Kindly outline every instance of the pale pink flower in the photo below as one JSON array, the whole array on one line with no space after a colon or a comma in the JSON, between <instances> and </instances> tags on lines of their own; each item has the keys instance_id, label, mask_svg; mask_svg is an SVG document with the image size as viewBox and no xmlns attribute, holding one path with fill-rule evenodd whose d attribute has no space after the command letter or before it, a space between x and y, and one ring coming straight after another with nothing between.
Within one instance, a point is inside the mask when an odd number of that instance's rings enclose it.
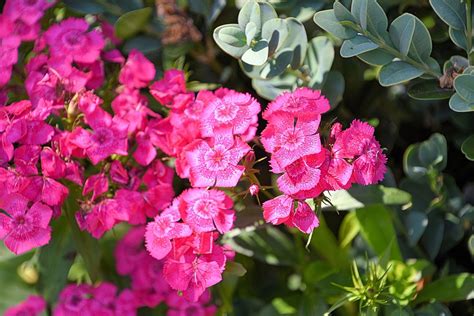
<instances>
[{"instance_id":1,"label":"pale pink flower","mask_svg":"<svg viewBox=\"0 0 474 316\"><path fill-rule=\"evenodd\" d=\"M34 248L42 246L48 243L51 237L51 230L49 223L52 216L52 210L47 206L39 202L35 203L28 209L28 200L21 195L17 194L10 194L0 200L0 208L6 212L0 213L0 239L3 239L7 248L17 255L28 251Z\"/></svg>"},{"instance_id":2,"label":"pale pink flower","mask_svg":"<svg viewBox=\"0 0 474 316\"><path fill-rule=\"evenodd\" d=\"M232 228L235 217L235 212L232 210L233 202L223 191L213 189L209 190L201 189L190 189L183 192L179 197L179 210L184 222L190 226L195 232L205 232L212 231L216 229L222 234L228 231Z\"/></svg>"},{"instance_id":3,"label":"pale pink flower","mask_svg":"<svg viewBox=\"0 0 474 316\"><path fill-rule=\"evenodd\" d=\"M103 48L105 43L101 34L95 30L88 32L89 26L84 19L74 18L69 18L57 24L52 25L45 33L46 42L49 45L52 56L59 56L72 58L74 61L86 63L92 63L100 57L100 53Z\"/></svg>"},{"instance_id":4,"label":"pale pink flower","mask_svg":"<svg viewBox=\"0 0 474 316\"><path fill-rule=\"evenodd\" d=\"M162 259L171 251L172 247L171 240L175 238L180 238L190 236L192 232L191 228L186 224L182 223L178 223L180 217L175 205L174 205L167 209L162 214L155 217L154 221L147 224L146 232L145 234L146 248L153 257L157 259Z\"/></svg>"},{"instance_id":5,"label":"pale pink flower","mask_svg":"<svg viewBox=\"0 0 474 316\"><path fill-rule=\"evenodd\" d=\"M40 296L34 295L30 295L26 300L15 306L10 307L4 311L4 316L38 316L46 310L47 302Z\"/></svg>"},{"instance_id":6,"label":"pale pink flower","mask_svg":"<svg viewBox=\"0 0 474 316\"><path fill-rule=\"evenodd\" d=\"M154 79L155 75L155 68L153 64L139 51L135 49L132 49L129 55L125 64L122 68L119 74L119 82L124 85L130 88L142 88L147 86L150 81Z\"/></svg>"},{"instance_id":7,"label":"pale pink flower","mask_svg":"<svg viewBox=\"0 0 474 316\"><path fill-rule=\"evenodd\" d=\"M244 171L245 167L237 164L250 149L249 145L237 138L233 139L231 135L227 134L217 134L211 141L197 140L184 148L187 161L190 167L190 177L191 185L195 187L207 187L211 186L224 187L233 187L236 185Z\"/></svg>"}]
</instances>

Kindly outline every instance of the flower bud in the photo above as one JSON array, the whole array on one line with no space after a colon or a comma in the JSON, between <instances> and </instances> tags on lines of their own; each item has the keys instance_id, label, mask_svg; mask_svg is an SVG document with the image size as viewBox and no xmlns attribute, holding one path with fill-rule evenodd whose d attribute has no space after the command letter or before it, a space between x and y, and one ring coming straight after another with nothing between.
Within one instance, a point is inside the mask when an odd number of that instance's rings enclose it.
<instances>
[{"instance_id":1,"label":"flower bud","mask_svg":"<svg viewBox=\"0 0 474 316\"><path fill-rule=\"evenodd\" d=\"M253 196L257 195L259 192L259 186L255 184L254 184L250 186L249 189L250 194Z\"/></svg>"}]
</instances>

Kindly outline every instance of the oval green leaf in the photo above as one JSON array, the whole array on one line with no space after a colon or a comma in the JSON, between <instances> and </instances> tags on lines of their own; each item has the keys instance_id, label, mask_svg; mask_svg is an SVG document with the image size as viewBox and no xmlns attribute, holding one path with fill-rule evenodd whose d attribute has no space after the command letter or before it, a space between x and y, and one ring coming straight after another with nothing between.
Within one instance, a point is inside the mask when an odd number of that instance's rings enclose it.
<instances>
[{"instance_id":1,"label":"oval green leaf","mask_svg":"<svg viewBox=\"0 0 474 316\"><path fill-rule=\"evenodd\" d=\"M394 61L382 67L379 74L379 81L382 86L389 86L397 84L416 78L420 76L425 72L407 63L400 61Z\"/></svg>"},{"instance_id":2,"label":"oval green leaf","mask_svg":"<svg viewBox=\"0 0 474 316\"><path fill-rule=\"evenodd\" d=\"M128 12L123 15L119 17L115 24L115 30L117 37L123 39L127 39L133 36L142 31L149 21L151 17L153 12L152 8L147 7L147 8L140 9Z\"/></svg>"}]
</instances>

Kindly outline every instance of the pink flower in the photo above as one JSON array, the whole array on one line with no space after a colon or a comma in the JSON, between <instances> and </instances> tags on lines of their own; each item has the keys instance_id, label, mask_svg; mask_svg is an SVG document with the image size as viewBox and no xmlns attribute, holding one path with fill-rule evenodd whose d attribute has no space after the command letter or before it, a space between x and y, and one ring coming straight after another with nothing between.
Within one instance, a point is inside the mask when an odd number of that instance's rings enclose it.
<instances>
[{"instance_id":1,"label":"pink flower","mask_svg":"<svg viewBox=\"0 0 474 316\"><path fill-rule=\"evenodd\" d=\"M40 201L50 206L62 205L62 204L68 195L69 191L67 187L51 178L44 176L33 176L28 178L29 182L28 185L24 189L19 192L31 201Z\"/></svg>"},{"instance_id":2,"label":"pink flower","mask_svg":"<svg viewBox=\"0 0 474 316\"><path fill-rule=\"evenodd\" d=\"M123 166L118 160L114 160L111 164L110 171L110 176L111 180L117 183L122 185L126 185L129 181L129 176L127 171Z\"/></svg>"},{"instance_id":3,"label":"pink flower","mask_svg":"<svg viewBox=\"0 0 474 316\"><path fill-rule=\"evenodd\" d=\"M271 223L275 225L281 224L287 221L289 218L293 209L293 199L285 195L281 195L277 197L267 201L263 203L262 208L263 206L263 214L264 218L267 223Z\"/></svg>"},{"instance_id":4,"label":"pink flower","mask_svg":"<svg viewBox=\"0 0 474 316\"><path fill-rule=\"evenodd\" d=\"M217 310L216 306L212 305L206 306L210 301L211 298L209 290L206 290L199 298L198 302L191 302L187 301L184 297L179 295L175 292L170 292L166 298L166 302L169 308L166 316L183 316L187 315L200 316L214 316Z\"/></svg>"},{"instance_id":5,"label":"pink flower","mask_svg":"<svg viewBox=\"0 0 474 316\"><path fill-rule=\"evenodd\" d=\"M86 63L91 63L95 61L100 57L100 53L105 44L101 34L97 31L87 32L89 26L84 19L73 18L69 18L57 24L52 25L45 33L46 42L49 45L52 56L59 56L72 58L74 61Z\"/></svg>"},{"instance_id":6,"label":"pink flower","mask_svg":"<svg viewBox=\"0 0 474 316\"><path fill-rule=\"evenodd\" d=\"M111 229L119 222L128 220L128 215L118 203L115 199L106 199L93 206L92 210L86 213L78 212L76 214L76 219L82 231L83 230L87 230L94 238L99 239L103 234Z\"/></svg>"},{"instance_id":7,"label":"pink flower","mask_svg":"<svg viewBox=\"0 0 474 316\"><path fill-rule=\"evenodd\" d=\"M162 259L171 251L172 247L171 240L175 238L180 238L190 236L192 232L191 228L187 225L183 223L178 223L179 219L179 214L174 205L167 209L160 215L156 216L154 221L147 224L147 227L145 235L146 247L150 254L157 259Z\"/></svg>"},{"instance_id":8,"label":"pink flower","mask_svg":"<svg viewBox=\"0 0 474 316\"><path fill-rule=\"evenodd\" d=\"M20 172L21 174L26 176L37 175L38 173L37 163L39 159L41 148L40 146L32 145L23 145L15 149L13 157L16 168L16 171Z\"/></svg>"},{"instance_id":9,"label":"pink flower","mask_svg":"<svg viewBox=\"0 0 474 316\"><path fill-rule=\"evenodd\" d=\"M40 20L46 10L53 5L54 5L55 1L51 0L7 0L4 9L4 13L12 20L20 19L29 25L33 25Z\"/></svg>"},{"instance_id":10,"label":"pink flower","mask_svg":"<svg viewBox=\"0 0 474 316\"><path fill-rule=\"evenodd\" d=\"M272 121L261 134L261 141L264 146L266 151L273 154L271 160L273 171L277 173L281 172L285 167L297 160L307 155L319 153L321 149L320 137L317 131L319 124L318 120L307 121L299 120L287 115L275 115Z\"/></svg>"},{"instance_id":11,"label":"pink flower","mask_svg":"<svg viewBox=\"0 0 474 316\"><path fill-rule=\"evenodd\" d=\"M41 166L43 175L55 179L59 179L65 177L68 167L66 163L60 158L59 154L52 149L48 147L44 147L41 153Z\"/></svg>"},{"instance_id":12,"label":"pink flower","mask_svg":"<svg viewBox=\"0 0 474 316\"><path fill-rule=\"evenodd\" d=\"M174 173L173 169L169 167L164 164L159 160L155 160L146 170L144 175L142 179L145 184L149 187L153 187L157 185L163 184L172 185Z\"/></svg>"},{"instance_id":13,"label":"pink flower","mask_svg":"<svg viewBox=\"0 0 474 316\"><path fill-rule=\"evenodd\" d=\"M92 315L90 308L90 301L92 297L92 286L85 284L76 285L74 284L70 284L65 287L61 292L59 296L58 302L54 310L53 314L56 316L71 316Z\"/></svg>"},{"instance_id":14,"label":"pink flower","mask_svg":"<svg viewBox=\"0 0 474 316\"><path fill-rule=\"evenodd\" d=\"M263 118L271 122L272 122L274 117L278 114L286 114L294 117L298 119L319 121L322 113L327 112L330 108L328 100L323 96L319 90L314 90L305 87L301 87L292 92L285 92L281 94L273 101L269 104L263 114Z\"/></svg>"},{"instance_id":15,"label":"pink flower","mask_svg":"<svg viewBox=\"0 0 474 316\"><path fill-rule=\"evenodd\" d=\"M46 310L46 301L40 296L30 295L26 300L15 306L9 308L5 311L4 316L22 316L20 315L29 316L38 316Z\"/></svg>"},{"instance_id":16,"label":"pink flower","mask_svg":"<svg viewBox=\"0 0 474 316\"><path fill-rule=\"evenodd\" d=\"M144 246L144 242L145 226L138 226L136 227L132 227L122 239L118 242L114 253L116 260L116 266L117 272L121 275L129 275L134 271L139 268L140 261L143 257L148 256Z\"/></svg>"},{"instance_id":17,"label":"pink flower","mask_svg":"<svg viewBox=\"0 0 474 316\"><path fill-rule=\"evenodd\" d=\"M286 194L296 196L300 199L314 197L315 195L307 191L313 190L318 185L321 173L320 167L325 160L325 151L319 152L321 153L305 156L285 167L283 175L278 178L277 183L280 190Z\"/></svg>"},{"instance_id":18,"label":"pink flower","mask_svg":"<svg viewBox=\"0 0 474 316\"><path fill-rule=\"evenodd\" d=\"M51 231L49 224L52 214L52 210L47 206L39 202L35 203L28 209L28 200L21 195L12 193L0 201L0 209L4 209L5 213L0 213L0 239L3 239L7 248L17 255L28 251L34 248L45 245L49 242L51 235Z\"/></svg>"},{"instance_id":19,"label":"pink flower","mask_svg":"<svg viewBox=\"0 0 474 316\"><path fill-rule=\"evenodd\" d=\"M199 297L204 293L207 288L218 283L222 280L222 271L219 265L216 261L206 261L205 258L197 257L193 255L186 255L179 261L172 259L166 261L163 269L163 273L166 280L173 289L184 292L184 297L194 302L198 301Z\"/></svg>"},{"instance_id":20,"label":"pink flower","mask_svg":"<svg viewBox=\"0 0 474 316\"><path fill-rule=\"evenodd\" d=\"M216 131L223 129L230 129L234 135L247 135L251 139L254 135L249 134L248 130L252 126L256 125L258 121L258 117L257 115L260 111L260 104L249 94L240 93L235 91L230 90L221 98L217 98L205 107L202 116L202 135L205 137L212 137Z\"/></svg>"},{"instance_id":21,"label":"pink flower","mask_svg":"<svg viewBox=\"0 0 474 316\"><path fill-rule=\"evenodd\" d=\"M249 192L251 196L255 196L258 195L259 191L260 190L258 185L254 184L252 184L249 188Z\"/></svg>"},{"instance_id":22,"label":"pink flower","mask_svg":"<svg viewBox=\"0 0 474 316\"><path fill-rule=\"evenodd\" d=\"M98 173L100 174L93 175L89 177L86 181L84 185L82 194L85 196L91 192L92 192L91 202L92 201L93 201L99 196L108 191L108 180L105 174L103 173Z\"/></svg>"},{"instance_id":23,"label":"pink flower","mask_svg":"<svg viewBox=\"0 0 474 316\"><path fill-rule=\"evenodd\" d=\"M107 158L113 154L124 155L128 154L127 130L128 124L116 116L111 120L105 117L102 121L98 121L94 124L92 133L79 127L72 132L70 138L70 142L80 148L84 149L87 155L94 165Z\"/></svg>"},{"instance_id":24,"label":"pink flower","mask_svg":"<svg viewBox=\"0 0 474 316\"><path fill-rule=\"evenodd\" d=\"M186 94L186 81L185 77L184 72L176 69L173 69L165 71L163 79L159 80L152 84L150 88L150 92L155 99L162 104L171 107L173 102L176 97L182 94Z\"/></svg>"},{"instance_id":25,"label":"pink flower","mask_svg":"<svg viewBox=\"0 0 474 316\"><path fill-rule=\"evenodd\" d=\"M306 202L299 201L297 206L295 210L291 215L289 219L284 223L289 226L294 226L298 228L302 232L308 234L312 232L314 228L319 226L319 221L314 212Z\"/></svg>"},{"instance_id":26,"label":"pink flower","mask_svg":"<svg viewBox=\"0 0 474 316\"><path fill-rule=\"evenodd\" d=\"M139 90L125 88L117 96L112 102L112 108L115 114L129 123L128 132L129 134L133 134L137 131L143 131L147 124L147 115L153 115L159 118L159 115L155 113L148 108L148 103L147 98L141 95Z\"/></svg>"},{"instance_id":27,"label":"pink flower","mask_svg":"<svg viewBox=\"0 0 474 316\"><path fill-rule=\"evenodd\" d=\"M132 49L129 55L125 64L122 68L119 75L119 82L125 85L130 88L142 88L147 86L150 81L154 79L155 75L155 68L153 64L139 51L135 49Z\"/></svg>"},{"instance_id":28,"label":"pink flower","mask_svg":"<svg viewBox=\"0 0 474 316\"><path fill-rule=\"evenodd\" d=\"M227 187L233 187L236 185L244 171L245 167L238 165L243 156L250 150L249 146L238 138L234 139L228 134L223 134L219 135L215 135L215 138L208 142L203 140L197 140L184 148L186 159L190 167L190 179L192 187L206 187L210 186Z\"/></svg>"},{"instance_id":29,"label":"pink flower","mask_svg":"<svg viewBox=\"0 0 474 316\"><path fill-rule=\"evenodd\" d=\"M228 231L232 228L235 217L235 212L231 209L233 205L233 201L222 191L213 189L209 190L201 189L190 189L183 192L179 198L179 210L184 222L190 226L195 232L205 232L212 231L216 229L221 233L224 233Z\"/></svg>"}]
</instances>

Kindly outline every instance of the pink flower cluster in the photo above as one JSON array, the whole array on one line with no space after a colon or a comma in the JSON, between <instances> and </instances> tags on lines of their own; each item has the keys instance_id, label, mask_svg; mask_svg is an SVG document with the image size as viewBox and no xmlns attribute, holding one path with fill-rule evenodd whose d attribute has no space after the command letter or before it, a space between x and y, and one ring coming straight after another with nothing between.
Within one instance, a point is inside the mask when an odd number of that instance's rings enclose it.
<instances>
[{"instance_id":1,"label":"pink flower cluster","mask_svg":"<svg viewBox=\"0 0 474 316\"><path fill-rule=\"evenodd\" d=\"M164 302L169 306L168 315L187 315L186 312L196 315L213 315L216 310L215 306L209 305L210 299L210 294L208 290L204 290L198 299L191 302L188 300L186 295L181 296L177 295L177 291L171 287L173 278L186 278L187 274L167 276L166 272L163 268L167 263L153 257L145 248L145 244L146 226L136 226L130 230L118 244L115 250L116 267L119 274L125 276L129 276L131 280L131 289L138 307L148 307L153 308ZM230 252L226 252L227 257L233 254ZM200 279L196 274L193 278ZM194 285L194 279L189 281Z\"/></svg>"},{"instance_id":2,"label":"pink flower cluster","mask_svg":"<svg viewBox=\"0 0 474 316\"><path fill-rule=\"evenodd\" d=\"M348 129L342 130L341 123L336 123L332 126L327 144L323 146L318 131L322 113L329 111L329 103L319 92L306 88L300 88L292 92L284 93L271 102L263 114L263 118L267 120L268 124L261 136L261 141L266 151L272 154L270 163L273 172L281 175L277 181L278 187L284 194L268 201L263 203L264 217L267 222L277 225L283 223L291 227L296 227L303 232L309 233L320 224L318 219L305 200L317 198L325 191L347 189L354 183L365 185L376 183L382 179L386 170L385 164L387 160L374 136L374 128L367 123L355 120Z\"/></svg>"},{"instance_id":3,"label":"pink flower cluster","mask_svg":"<svg viewBox=\"0 0 474 316\"><path fill-rule=\"evenodd\" d=\"M47 302L40 296L30 295L26 300L15 306L13 306L5 310L4 316L20 316L24 315L29 316L38 316L42 314L46 309Z\"/></svg>"}]
</instances>

